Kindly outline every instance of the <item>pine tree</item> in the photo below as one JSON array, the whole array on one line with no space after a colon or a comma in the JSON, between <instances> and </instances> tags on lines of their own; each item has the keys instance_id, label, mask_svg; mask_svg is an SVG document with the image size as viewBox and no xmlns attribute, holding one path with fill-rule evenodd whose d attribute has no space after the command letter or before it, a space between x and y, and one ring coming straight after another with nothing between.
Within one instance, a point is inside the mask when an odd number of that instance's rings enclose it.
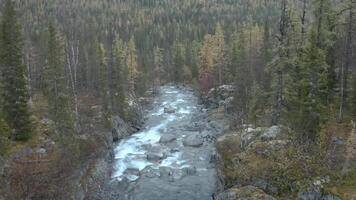
<instances>
[{"instance_id":1,"label":"pine tree","mask_svg":"<svg viewBox=\"0 0 356 200\"><path fill-rule=\"evenodd\" d=\"M212 36L208 34L209 35L205 35L203 43L200 49L199 56L200 63L199 70L199 81L201 89L205 92L207 92L213 86L212 82L213 82L212 78L213 74L214 60L213 43L214 44Z\"/></svg>"},{"instance_id":2,"label":"pine tree","mask_svg":"<svg viewBox=\"0 0 356 200\"><path fill-rule=\"evenodd\" d=\"M17 140L28 140L31 136L33 127L31 123L28 102L29 97L26 84L25 73L25 67L22 62L22 50L23 44L21 34L21 29L18 21L17 20L14 5L11 0L6 0L1 23L1 36L0 40L1 44L0 55L0 68L2 72L3 98L3 111L5 120L11 131L11 138Z\"/></svg>"},{"instance_id":3,"label":"pine tree","mask_svg":"<svg viewBox=\"0 0 356 200\"><path fill-rule=\"evenodd\" d=\"M109 113L109 94L108 71L106 55L105 49L103 44L99 42L97 42L96 47L96 54L98 65L99 70L97 71L99 72L98 79L98 83L99 97L100 97L103 110L106 115Z\"/></svg>"},{"instance_id":4,"label":"pine tree","mask_svg":"<svg viewBox=\"0 0 356 200\"><path fill-rule=\"evenodd\" d=\"M158 91L158 87L161 85L162 81L161 79L163 70L163 53L162 55L163 49L159 48L160 47L155 47L154 52L154 70L153 87L154 93L157 93Z\"/></svg>"},{"instance_id":5,"label":"pine tree","mask_svg":"<svg viewBox=\"0 0 356 200\"><path fill-rule=\"evenodd\" d=\"M240 31L235 37L236 37L233 43L233 62L235 74L235 84L234 105L237 115L237 119L242 120L238 123L245 123L248 118L249 107L250 91L253 78L252 79L251 70L247 63L246 37L244 31Z\"/></svg>"},{"instance_id":6,"label":"pine tree","mask_svg":"<svg viewBox=\"0 0 356 200\"><path fill-rule=\"evenodd\" d=\"M138 69L137 58L137 53L134 39L132 36L127 45L127 55L126 59L128 70L128 75L129 89L131 93L135 92L137 85L137 79L139 75Z\"/></svg>"},{"instance_id":7,"label":"pine tree","mask_svg":"<svg viewBox=\"0 0 356 200\"><path fill-rule=\"evenodd\" d=\"M112 78L113 78L112 82L113 82L112 88L113 102L114 100L112 107L114 112L116 112L121 116L125 118L126 116L126 109L127 105L124 84L126 81L124 77L124 73L126 66L126 59L125 61L126 52L125 45L123 41L118 37L116 38L114 49L115 65L112 71Z\"/></svg>"},{"instance_id":8,"label":"pine tree","mask_svg":"<svg viewBox=\"0 0 356 200\"><path fill-rule=\"evenodd\" d=\"M172 51L173 51L173 80L177 83L184 81L183 78L183 71L185 63L185 49L183 45L177 41L175 41Z\"/></svg>"},{"instance_id":9,"label":"pine tree","mask_svg":"<svg viewBox=\"0 0 356 200\"><path fill-rule=\"evenodd\" d=\"M51 19L48 26L48 34L47 57L47 64L45 70L45 89L44 93L48 100L49 108L51 119L55 122L56 130L62 133L73 133L73 121L70 109L70 97L68 94L68 89L66 88L65 75L65 70L64 51L63 42L61 38L55 28L54 23Z\"/></svg>"},{"instance_id":10,"label":"pine tree","mask_svg":"<svg viewBox=\"0 0 356 200\"><path fill-rule=\"evenodd\" d=\"M225 43L224 34L221 25L218 23L216 26L214 38L214 42L215 60L215 85L220 85L224 84L224 80L225 66L226 63L225 58Z\"/></svg>"}]
</instances>

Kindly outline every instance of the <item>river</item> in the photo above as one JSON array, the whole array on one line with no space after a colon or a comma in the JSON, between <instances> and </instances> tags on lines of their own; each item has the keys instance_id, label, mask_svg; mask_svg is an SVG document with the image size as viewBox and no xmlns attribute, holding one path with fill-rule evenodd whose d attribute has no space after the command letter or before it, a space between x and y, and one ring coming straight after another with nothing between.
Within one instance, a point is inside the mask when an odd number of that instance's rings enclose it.
<instances>
[{"instance_id":1,"label":"river","mask_svg":"<svg viewBox=\"0 0 356 200\"><path fill-rule=\"evenodd\" d=\"M147 112L146 121L142 130L120 141L115 148L115 160L113 176L113 180L120 182L118 190L122 191L119 199L142 200L210 200L216 189L217 180L214 159L215 148L213 142L215 132L209 125L206 111L202 106L198 105L198 100L193 91L188 88L169 85L161 87L160 93L155 99L153 103L152 109Z\"/></svg>"}]
</instances>

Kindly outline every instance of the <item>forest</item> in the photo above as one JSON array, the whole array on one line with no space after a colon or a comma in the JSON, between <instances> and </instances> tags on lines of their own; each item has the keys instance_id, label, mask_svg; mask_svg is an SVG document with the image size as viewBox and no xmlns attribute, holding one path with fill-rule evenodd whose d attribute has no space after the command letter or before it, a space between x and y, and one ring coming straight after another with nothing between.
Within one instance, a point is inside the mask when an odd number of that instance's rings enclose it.
<instances>
[{"instance_id":1,"label":"forest","mask_svg":"<svg viewBox=\"0 0 356 200\"><path fill-rule=\"evenodd\" d=\"M352 134L346 138L355 136L356 103L356 0L101 0L0 0L0 171L2 176L2 163L10 162L10 175L0 177L0 199L51 199L69 189L58 184L69 180L65 176L87 164L89 160L105 154L102 146L106 141L101 133L111 131L112 120L117 116L138 130L142 123L140 114L135 107L150 91L153 96L158 95L161 86L168 84L192 87L198 96L209 95L212 89L225 85L231 85L234 89L230 112L227 117L230 122L230 129L238 131L250 123L253 127L285 126L290 130L288 136L296 153L310 164L319 169L319 161L327 152L334 138L332 132ZM353 196L343 196L345 200L356 198L351 188L356 188L356 139L348 139L351 143L343 153L348 161L341 171L331 170L331 179L338 185L347 185ZM41 146L44 141L52 141L56 144L36 166L27 167L28 163L37 158L37 154L24 153L24 161L13 160L21 149ZM277 196L284 197L295 193L292 188L283 189ZM235 182L234 178L225 181L225 188L233 186ZM62 199L82 199L78 197L73 198Z\"/></svg>"}]
</instances>

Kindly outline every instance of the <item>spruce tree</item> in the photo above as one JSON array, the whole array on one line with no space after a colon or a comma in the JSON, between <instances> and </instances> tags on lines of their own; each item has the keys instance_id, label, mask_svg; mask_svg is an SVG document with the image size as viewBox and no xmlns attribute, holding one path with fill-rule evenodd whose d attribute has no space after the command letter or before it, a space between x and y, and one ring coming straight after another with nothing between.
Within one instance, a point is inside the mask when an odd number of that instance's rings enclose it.
<instances>
[{"instance_id":1,"label":"spruce tree","mask_svg":"<svg viewBox=\"0 0 356 200\"><path fill-rule=\"evenodd\" d=\"M65 133L72 133L73 129L73 122L70 110L70 98L66 86L65 77L65 73L64 50L63 43L61 38L55 29L53 21L50 21L48 28L47 58L47 64L45 70L45 89L44 93L48 100L49 110L51 119L55 122L56 130Z\"/></svg>"},{"instance_id":2,"label":"spruce tree","mask_svg":"<svg viewBox=\"0 0 356 200\"><path fill-rule=\"evenodd\" d=\"M11 138L15 140L26 140L30 138L32 133L32 128L28 103L29 98L28 91L26 84L25 71L26 73L25 67L22 62L22 53L23 43L21 33L21 29L18 21L16 15L13 2L10 0L6 0L1 23L1 30L0 39L1 43L0 56L0 68L2 72L2 80L3 90L2 94L3 98L3 111L5 120L11 131Z\"/></svg>"},{"instance_id":3,"label":"spruce tree","mask_svg":"<svg viewBox=\"0 0 356 200\"><path fill-rule=\"evenodd\" d=\"M234 105L237 115L237 119L242 120L238 123L245 123L248 117L248 113L249 109L248 108L250 96L250 92L252 79L251 70L248 65L247 62L246 38L244 31L240 31L233 42L233 62L235 74L235 82Z\"/></svg>"},{"instance_id":4,"label":"spruce tree","mask_svg":"<svg viewBox=\"0 0 356 200\"><path fill-rule=\"evenodd\" d=\"M185 63L185 49L183 45L177 41L176 40L173 46L173 80L177 83L184 81L183 78L183 71Z\"/></svg>"},{"instance_id":5,"label":"spruce tree","mask_svg":"<svg viewBox=\"0 0 356 200\"><path fill-rule=\"evenodd\" d=\"M114 50L114 56L115 60L113 69L112 70L112 79L111 95L113 95L113 99L112 106L113 111L120 115L120 116L125 117L127 113L126 114L126 109L127 105L125 93L124 84L126 81L124 77L124 73L126 66L126 62L125 58L126 54L125 44L124 43L121 39L117 37L115 41Z\"/></svg>"},{"instance_id":6,"label":"spruce tree","mask_svg":"<svg viewBox=\"0 0 356 200\"><path fill-rule=\"evenodd\" d=\"M133 37L132 36L127 45L127 49L126 60L128 69L128 73L129 91L133 93L134 93L137 87L137 79L139 76L137 58L137 49L136 51L135 41Z\"/></svg>"}]
</instances>

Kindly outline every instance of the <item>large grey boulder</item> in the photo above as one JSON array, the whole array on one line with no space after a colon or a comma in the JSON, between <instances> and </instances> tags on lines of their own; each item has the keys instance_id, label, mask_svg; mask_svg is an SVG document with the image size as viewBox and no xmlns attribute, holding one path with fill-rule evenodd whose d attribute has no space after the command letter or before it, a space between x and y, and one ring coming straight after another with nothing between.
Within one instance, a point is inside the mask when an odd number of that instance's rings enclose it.
<instances>
[{"instance_id":1,"label":"large grey boulder","mask_svg":"<svg viewBox=\"0 0 356 200\"><path fill-rule=\"evenodd\" d=\"M163 134L161 137L159 142L162 143L168 143L173 141L177 139L178 138L174 135L172 134Z\"/></svg>"},{"instance_id":2,"label":"large grey boulder","mask_svg":"<svg viewBox=\"0 0 356 200\"><path fill-rule=\"evenodd\" d=\"M200 147L203 143L203 140L199 135L195 134L194 135L190 135L184 138L183 143L184 146L196 147Z\"/></svg>"}]
</instances>

